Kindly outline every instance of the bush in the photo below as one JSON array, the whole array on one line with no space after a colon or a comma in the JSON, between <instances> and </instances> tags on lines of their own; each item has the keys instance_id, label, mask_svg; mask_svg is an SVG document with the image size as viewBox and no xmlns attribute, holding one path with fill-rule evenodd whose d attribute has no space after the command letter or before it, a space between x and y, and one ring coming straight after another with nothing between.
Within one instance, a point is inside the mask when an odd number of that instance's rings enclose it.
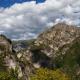
<instances>
[{"instance_id":1,"label":"bush","mask_svg":"<svg viewBox=\"0 0 80 80\"><path fill-rule=\"evenodd\" d=\"M61 71L59 70L51 70L44 68L46 69L43 68L41 68L35 71L37 72L33 75L31 75L30 80L71 80L68 76Z\"/></svg>"},{"instance_id":2,"label":"bush","mask_svg":"<svg viewBox=\"0 0 80 80\"><path fill-rule=\"evenodd\" d=\"M16 78L12 76L7 72L1 71L0 74L0 80L16 80Z\"/></svg>"}]
</instances>

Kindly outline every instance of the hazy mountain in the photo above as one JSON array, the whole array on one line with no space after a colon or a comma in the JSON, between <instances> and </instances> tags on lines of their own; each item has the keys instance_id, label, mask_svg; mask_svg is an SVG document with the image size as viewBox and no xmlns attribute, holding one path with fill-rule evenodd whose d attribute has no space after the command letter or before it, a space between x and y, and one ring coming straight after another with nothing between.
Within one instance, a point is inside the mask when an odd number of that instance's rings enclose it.
<instances>
[{"instance_id":1,"label":"hazy mountain","mask_svg":"<svg viewBox=\"0 0 80 80\"><path fill-rule=\"evenodd\" d=\"M12 43L14 51L16 51L17 52L25 49L35 41L35 39L32 39L28 40L24 40L12 41Z\"/></svg>"}]
</instances>

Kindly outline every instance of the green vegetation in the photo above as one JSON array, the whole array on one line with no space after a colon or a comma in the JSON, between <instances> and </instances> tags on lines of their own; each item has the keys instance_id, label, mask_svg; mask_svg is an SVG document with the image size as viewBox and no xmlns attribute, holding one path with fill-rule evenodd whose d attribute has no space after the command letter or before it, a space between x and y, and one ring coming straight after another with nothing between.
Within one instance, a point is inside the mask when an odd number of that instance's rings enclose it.
<instances>
[{"instance_id":1,"label":"green vegetation","mask_svg":"<svg viewBox=\"0 0 80 80\"><path fill-rule=\"evenodd\" d=\"M64 55L61 54L63 50L65 46L59 49L58 53L56 54L60 54L60 55L55 58L54 61L54 62L56 66L55 68L59 68L63 69L63 71L67 73L69 75L70 75L72 80L80 80L80 74L78 70L80 69L79 66L80 68L80 43L79 39L75 39L77 40L73 41L73 44L69 45L66 46L69 48L65 53Z\"/></svg>"},{"instance_id":2,"label":"green vegetation","mask_svg":"<svg viewBox=\"0 0 80 80\"><path fill-rule=\"evenodd\" d=\"M79 75L80 77L80 74L77 75L79 67L80 67L80 43L79 39L77 40L75 40L73 45L72 43L72 45L66 53L66 55L64 57L64 69L66 66L66 70L65 68L66 72L68 72L68 74L72 75L73 79L74 77L78 79L75 80L79 80L80 79Z\"/></svg>"},{"instance_id":3,"label":"green vegetation","mask_svg":"<svg viewBox=\"0 0 80 80\"><path fill-rule=\"evenodd\" d=\"M18 69L17 66L15 70L13 69L6 70L4 71L5 70L0 70L0 80L22 80L24 79L19 78L21 79L18 79Z\"/></svg>"},{"instance_id":4,"label":"green vegetation","mask_svg":"<svg viewBox=\"0 0 80 80\"><path fill-rule=\"evenodd\" d=\"M4 59L5 54L4 56L3 52L0 56L0 71L4 71L3 70L5 71L6 70L6 66L3 64L5 64Z\"/></svg>"},{"instance_id":5,"label":"green vegetation","mask_svg":"<svg viewBox=\"0 0 80 80\"><path fill-rule=\"evenodd\" d=\"M11 73L8 72L6 71L0 71L0 80L17 80L15 76L14 73L11 74ZM13 75L12 75L13 74Z\"/></svg>"},{"instance_id":6,"label":"green vegetation","mask_svg":"<svg viewBox=\"0 0 80 80\"><path fill-rule=\"evenodd\" d=\"M35 74L30 77L30 80L71 80L68 75L67 75L60 70L59 69L57 70L51 70L44 68L39 68L41 69L37 69Z\"/></svg>"}]
</instances>

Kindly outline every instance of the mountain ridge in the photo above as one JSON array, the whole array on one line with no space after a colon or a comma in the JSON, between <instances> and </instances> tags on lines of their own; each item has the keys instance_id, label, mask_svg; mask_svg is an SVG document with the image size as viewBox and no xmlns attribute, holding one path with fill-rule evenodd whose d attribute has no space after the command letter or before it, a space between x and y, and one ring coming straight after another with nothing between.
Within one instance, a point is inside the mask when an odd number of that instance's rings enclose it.
<instances>
[{"instance_id":1,"label":"mountain ridge","mask_svg":"<svg viewBox=\"0 0 80 80\"><path fill-rule=\"evenodd\" d=\"M7 55L3 55L5 56L0 58L4 60L2 61L6 61L9 63L4 63L9 66L9 68L5 67L10 70L10 68L12 68L15 70L17 65L18 69L17 74L18 74L17 78L15 80L19 79L22 80L29 80L31 74L34 75L36 69L42 68L46 68L52 70L59 69L63 72L71 76L72 79L70 80L78 80L80 79L79 75L80 77L80 64L79 60L80 56L79 58L80 54L79 52L80 46L80 28L72 25L68 25L64 23L61 23L57 24L53 26L49 29L40 34L37 38L38 39L36 39L31 42L30 43L27 47L20 51L16 52L15 53L11 40L9 43L9 41L4 35L2 36L0 36L1 38L0 37L0 42L5 41L3 42L7 43L6 45L2 44L4 49L3 49L1 48L2 46L0 45L0 52L1 50L2 49L3 53L3 54L7 53ZM6 47L7 51L5 51L5 49ZM2 37L4 36L4 40ZM2 55L2 51L0 54ZM15 65L15 69L14 69L14 65ZM10 47L7 46L11 45L10 46ZM25 42L24 44L26 44ZM16 49L18 49L17 47ZM38 78L37 80L39 80Z\"/></svg>"}]
</instances>

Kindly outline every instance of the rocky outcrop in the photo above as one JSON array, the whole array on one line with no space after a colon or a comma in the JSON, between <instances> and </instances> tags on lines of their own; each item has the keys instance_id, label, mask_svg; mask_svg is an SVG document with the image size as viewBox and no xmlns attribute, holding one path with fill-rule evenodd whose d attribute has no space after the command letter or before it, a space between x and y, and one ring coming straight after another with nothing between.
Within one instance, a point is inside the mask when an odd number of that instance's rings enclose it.
<instances>
[{"instance_id":1,"label":"rocky outcrop","mask_svg":"<svg viewBox=\"0 0 80 80\"><path fill-rule=\"evenodd\" d=\"M3 35L0 35L0 53L3 52L12 52L12 47L11 40L7 38Z\"/></svg>"},{"instance_id":2,"label":"rocky outcrop","mask_svg":"<svg viewBox=\"0 0 80 80\"><path fill-rule=\"evenodd\" d=\"M2 59L4 63L2 65L4 65L5 66L7 71L10 71L12 68L15 72L16 66L18 68L17 72L18 76L19 77L17 78L22 77L22 72L18 62L17 63L16 58L14 54L15 54L13 51L12 44L11 40L6 37L7 36L1 35L0 36L0 59ZM0 66L1 67L1 64Z\"/></svg>"},{"instance_id":3,"label":"rocky outcrop","mask_svg":"<svg viewBox=\"0 0 80 80\"><path fill-rule=\"evenodd\" d=\"M25 50L20 51L17 53L15 54L17 54L17 58L22 71L23 72L24 80L29 80L29 76L34 73L35 68L34 67L32 61L31 63L31 58L32 54L30 50L29 49L25 49Z\"/></svg>"},{"instance_id":4,"label":"rocky outcrop","mask_svg":"<svg viewBox=\"0 0 80 80\"><path fill-rule=\"evenodd\" d=\"M53 68L58 67L60 67L56 64L56 61L58 61L57 63L61 63L59 62L63 60L60 60L64 58L62 57L65 56L67 51L71 48L69 47L74 43L74 39L75 41L79 36L80 38L80 28L72 25L68 25L64 23L60 23L53 26L53 27L46 31L40 34L38 37L30 47L29 45L29 50L31 54L30 61L33 61L31 62L39 67L45 67L53 69Z\"/></svg>"},{"instance_id":5,"label":"rocky outcrop","mask_svg":"<svg viewBox=\"0 0 80 80\"><path fill-rule=\"evenodd\" d=\"M57 54L56 53L59 49L59 48L64 46L65 45L69 44L75 39L80 36L80 28L76 27L77 26L68 25L64 23L60 23L55 25L52 27L52 28L40 34L35 42L35 45L38 46L44 46L44 50L43 51L47 56L52 57L56 57Z\"/></svg>"}]
</instances>

